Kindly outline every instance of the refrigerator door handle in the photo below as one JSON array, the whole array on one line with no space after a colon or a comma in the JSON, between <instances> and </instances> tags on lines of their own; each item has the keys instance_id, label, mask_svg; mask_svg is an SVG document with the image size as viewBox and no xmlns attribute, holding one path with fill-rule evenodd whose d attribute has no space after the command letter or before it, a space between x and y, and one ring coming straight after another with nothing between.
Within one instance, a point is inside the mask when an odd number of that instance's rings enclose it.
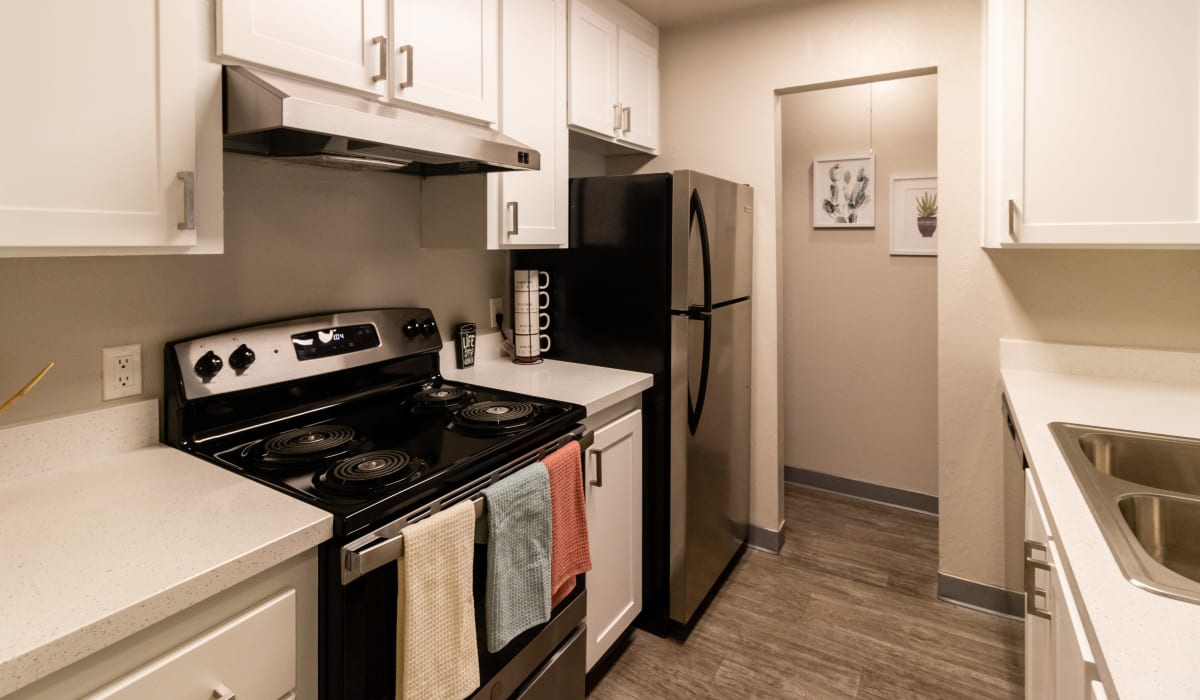
<instances>
[{"instance_id":1,"label":"refrigerator door handle","mask_svg":"<svg viewBox=\"0 0 1200 700\"><path fill-rule=\"evenodd\" d=\"M698 224L701 247L703 271L703 286L704 294L702 311L707 312L712 312L712 277L710 243L705 215L702 201L698 189L693 189L690 198L689 228L694 224Z\"/></svg>"},{"instance_id":2,"label":"refrigerator door handle","mask_svg":"<svg viewBox=\"0 0 1200 700\"><path fill-rule=\"evenodd\" d=\"M688 320L697 320L703 322L703 342L701 358L701 373L695 403L693 404L690 385L688 391L688 423L690 434L695 435L702 416L708 385L711 354L711 329L712 317L707 314L699 314L694 316L690 316Z\"/></svg>"}]
</instances>

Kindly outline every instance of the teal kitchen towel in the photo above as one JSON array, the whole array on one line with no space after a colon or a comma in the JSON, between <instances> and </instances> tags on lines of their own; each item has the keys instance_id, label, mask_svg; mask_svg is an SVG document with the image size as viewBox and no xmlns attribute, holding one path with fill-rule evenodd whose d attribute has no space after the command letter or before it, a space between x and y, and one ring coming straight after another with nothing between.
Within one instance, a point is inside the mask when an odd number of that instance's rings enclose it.
<instances>
[{"instance_id":1,"label":"teal kitchen towel","mask_svg":"<svg viewBox=\"0 0 1200 700\"><path fill-rule=\"evenodd\" d=\"M486 639L488 652L498 652L522 631L549 620L551 609L551 506L548 473L544 464L537 462L483 490L486 503L487 566L485 604Z\"/></svg>"}]
</instances>

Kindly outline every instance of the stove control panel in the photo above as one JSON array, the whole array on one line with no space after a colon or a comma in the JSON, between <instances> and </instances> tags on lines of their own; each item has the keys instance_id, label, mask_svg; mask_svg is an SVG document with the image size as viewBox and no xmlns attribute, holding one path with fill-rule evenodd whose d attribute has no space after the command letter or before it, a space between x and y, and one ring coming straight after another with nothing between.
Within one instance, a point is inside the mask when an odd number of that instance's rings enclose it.
<instances>
[{"instance_id":1,"label":"stove control panel","mask_svg":"<svg viewBox=\"0 0 1200 700\"><path fill-rule=\"evenodd\" d=\"M239 329L170 344L167 351L175 353L186 398L193 399L301 379L387 360L441 351L442 343L432 311L420 308L393 308L312 316Z\"/></svg>"}]
</instances>

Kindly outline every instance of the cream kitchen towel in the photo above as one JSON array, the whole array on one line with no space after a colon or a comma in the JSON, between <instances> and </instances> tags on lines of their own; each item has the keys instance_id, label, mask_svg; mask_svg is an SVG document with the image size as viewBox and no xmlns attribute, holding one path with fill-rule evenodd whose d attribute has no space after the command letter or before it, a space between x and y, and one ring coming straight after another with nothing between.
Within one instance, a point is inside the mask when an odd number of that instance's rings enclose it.
<instances>
[{"instance_id":1,"label":"cream kitchen towel","mask_svg":"<svg viewBox=\"0 0 1200 700\"><path fill-rule=\"evenodd\" d=\"M487 508L487 571L485 601L485 628L488 652L498 652L524 630L548 621L551 610L551 514L549 481L546 466L538 461L483 490Z\"/></svg>"},{"instance_id":2,"label":"cream kitchen towel","mask_svg":"<svg viewBox=\"0 0 1200 700\"><path fill-rule=\"evenodd\" d=\"M480 682L472 583L475 519L474 504L467 500L403 528L404 553L398 564L399 571L397 636L396 693L398 698L410 700L460 700L478 688Z\"/></svg>"}]
</instances>

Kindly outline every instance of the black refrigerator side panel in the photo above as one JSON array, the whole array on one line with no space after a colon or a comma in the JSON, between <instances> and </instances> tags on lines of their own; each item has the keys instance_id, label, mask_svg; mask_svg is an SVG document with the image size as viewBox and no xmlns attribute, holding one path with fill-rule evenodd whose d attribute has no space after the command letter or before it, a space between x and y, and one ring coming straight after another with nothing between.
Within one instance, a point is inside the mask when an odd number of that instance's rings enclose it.
<instances>
[{"instance_id":1,"label":"black refrigerator side panel","mask_svg":"<svg viewBox=\"0 0 1200 700\"><path fill-rule=\"evenodd\" d=\"M570 186L570 248L565 250L515 251L512 258L514 269L545 269L550 275L551 350L544 356L556 359L652 373L655 385L643 395L643 608L642 625L651 627L666 619L669 590L669 491L670 267L672 180L667 174L572 179Z\"/></svg>"},{"instance_id":2,"label":"black refrigerator side panel","mask_svg":"<svg viewBox=\"0 0 1200 700\"><path fill-rule=\"evenodd\" d=\"M652 373L665 373L669 325L670 175L661 174L571 179L570 187L570 247L566 250L514 251L513 269L537 269L549 272L551 348L543 357Z\"/></svg>"}]
</instances>

